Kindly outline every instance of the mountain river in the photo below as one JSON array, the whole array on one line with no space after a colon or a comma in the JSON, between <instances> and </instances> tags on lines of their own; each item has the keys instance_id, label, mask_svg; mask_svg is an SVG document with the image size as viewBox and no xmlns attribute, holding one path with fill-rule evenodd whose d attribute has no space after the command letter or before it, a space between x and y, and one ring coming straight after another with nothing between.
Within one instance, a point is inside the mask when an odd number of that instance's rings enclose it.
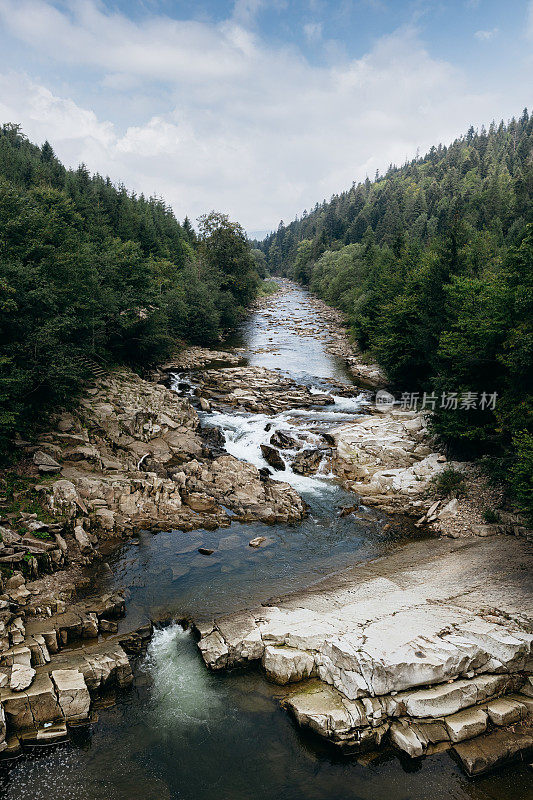
<instances>
[{"instance_id":1,"label":"mountain river","mask_svg":"<svg viewBox=\"0 0 533 800\"><path fill-rule=\"evenodd\" d=\"M211 673L204 666L192 635L175 620L224 614L310 584L348 566L384 554L414 535L412 526L361 506L355 515L340 517L339 507L354 505L355 497L339 487L324 465L316 476L302 477L287 467L278 477L291 483L309 504L310 516L298 525L237 524L213 531L145 533L125 545L108 560L113 571L95 575L100 587L127 588L127 614L120 629L132 629L149 618L165 621L156 631L146 654L137 662L135 687L116 696L114 705L103 705L94 724L67 743L26 752L18 760L0 765L0 796L6 800L263 800L420 800L445 797L449 800L520 800L532 795L527 766L516 766L477 780L467 779L448 753L416 761L401 758L391 749L369 756L346 756L298 728L278 705L284 689L267 683L258 670ZM260 448L278 428L312 444L314 435L363 412L367 396L356 388L339 393L339 384L351 387L342 362L326 352L327 331L304 291L292 288L249 316L240 334L244 363L281 370L294 380L332 395L332 405L315 410L295 410L272 417L236 411L201 413L203 425L221 427L227 452L265 468ZM195 384L194 371L174 376L175 389L186 394ZM268 539L261 548L250 548L247 543L258 534ZM200 545L216 550L211 557L197 553Z\"/></svg>"}]
</instances>

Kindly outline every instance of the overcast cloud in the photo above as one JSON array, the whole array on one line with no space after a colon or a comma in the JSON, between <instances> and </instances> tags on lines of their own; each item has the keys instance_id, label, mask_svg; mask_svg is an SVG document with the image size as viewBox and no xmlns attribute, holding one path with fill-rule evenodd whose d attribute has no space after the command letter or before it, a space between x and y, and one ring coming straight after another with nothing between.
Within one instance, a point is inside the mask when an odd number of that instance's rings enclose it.
<instances>
[{"instance_id":1,"label":"overcast cloud","mask_svg":"<svg viewBox=\"0 0 533 800\"><path fill-rule=\"evenodd\" d=\"M269 229L356 181L425 150L434 143L450 140L471 125L519 113L529 100L527 75L510 83L506 93L459 62L431 51L416 17L382 35L370 37L363 52L354 57L343 42L329 40L320 20L311 15L300 20L301 40L264 35L256 17L270 4L265 0L239 0L225 19L175 19L157 12L139 21L90 0L65 4L31 0L0 0L0 22L7 43L33 55L0 74L0 121L19 121L30 139L41 143L47 138L68 166L85 162L90 170L106 174L141 193L162 195L180 217L195 217L212 208L225 211L250 230ZM497 29L474 27L468 35L473 47L485 49L490 37L477 35ZM525 43L530 9L519 3ZM304 47L312 41L321 57L311 57Z\"/></svg>"}]
</instances>

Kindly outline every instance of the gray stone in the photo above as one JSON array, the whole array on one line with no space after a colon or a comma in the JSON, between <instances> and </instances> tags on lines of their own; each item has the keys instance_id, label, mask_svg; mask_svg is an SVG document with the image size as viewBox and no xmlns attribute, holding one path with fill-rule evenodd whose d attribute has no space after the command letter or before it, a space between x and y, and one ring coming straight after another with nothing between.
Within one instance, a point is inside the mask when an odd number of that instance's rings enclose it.
<instances>
[{"instance_id":1,"label":"gray stone","mask_svg":"<svg viewBox=\"0 0 533 800\"><path fill-rule=\"evenodd\" d=\"M446 717L444 721L452 742L458 742L472 738L482 733L484 733L487 727L487 714L480 708L473 707L450 716Z\"/></svg>"},{"instance_id":2,"label":"gray stone","mask_svg":"<svg viewBox=\"0 0 533 800\"><path fill-rule=\"evenodd\" d=\"M32 684L25 691L15 692L10 689L0 689L0 701L3 705L7 720L14 729L26 729L47 722L62 718L62 714L49 674L42 672L36 674Z\"/></svg>"},{"instance_id":3,"label":"gray stone","mask_svg":"<svg viewBox=\"0 0 533 800\"><path fill-rule=\"evenodd\" d=\"M82 552L92 551L92 544L88 534L81 525L77 525L74 529L74 536Z\"/></svg>"},{"instance_id":4,"label":"gray stone","mask_svg":"<svg viewBox=\"0 0 533 800\"><path fill-rule=\"evenodd\" d=\"M502 726L514 723L526 716L527 710L525 704L503 697L490 701L486 707L488 714L491 720L495 725Z\"/></svg>"},{"instance_id":5,"label":"gray stone","mask_svg":"<svg viewBox=\"0 0 533 800\"><path fill-rule=\"evenodd\" d=\"M286 469L284 460L277 449L269 445L261 444L261 452L266 462L274 469L278 471L282 471Z\"/></svg>"},{"instance_id":6,"label":"gray stone","mask_svg":"<svg viewBox=\"0 0 533 800\"><path fill-rule=\"evenodd\" d=\"M533 756L533 732L531 728L529 730L517 731L498 730L472 740L454 745L454 749L467 773L472 776L482 774L489 771L498 766L520 759L524 760L529 759Z\"/></svg>"},{"instance_id":7,"label":"gray stone","mask_svg":"<svg viewBox=\"0 0 533 800\"><path fill-rule=\"evenodd\" d=\"M405 752L413 758L419 757L424 754L426 743L420 736L418 731L406 722L401 721L391 723L389 733L392 743L399 749Z\"/></svg>"},{"instance_id":8,"label":"gray stone","mask_svg":"<svg viewBox=\"0 0 533 800\"><path fill-rule=\"evenodd\" d=\"M34 453L33 458L33 462L39 467L50 467L60 469L60 464L53 458L48 454L39 450Z\"/></svg>"},{"instance_id":9,"label":"gray stone","mask_svg":"<svg viewBox=\"0 0 533 800\"><path fill-rule=\"evenodd\" d=\"M11 671L10 684L10 688L14 691L21 691L29 687L31 684L35 675L35 669L21 664L14 664Z\"/></svg>"},{"instance_id":10,"label":"gray stone","mask_svg":"<svg viewBox=\"0 0 533 800\"><path fill-rule=\"evenodd\" d=\"M25 744L49 744L57 742L64 741L68 738L67 726L65 721L58 721L50 723L46 723L46 726L40 727L34 730L27 731L23 731L20 736L20 740Z\"/></svg>"},{"instance_id":11,"label":"gray stone","mask_svg":"<svg viewBox=\"0 0 533 800\"><path fill-rule=\"evenodd\" d=\"M70 669L60 669L51 671L51 676L56 688L60 707L65 718L69 720L79 720L84 719L88 716L90 707L90 696L82 673L77 670Z\"/></svg>"},{"instance_id":12,"label":"gray stone","mask_svg":"<svg viewBox=\"0 0 533 800\"><path fill-rule=\"evenodd\" d=\"M273 681L280 684L285 684L311 677L315 671L315 665L313 655L308 652L288 647L279 647L267 646L264 650L262 664L268 678Z\"/></svg>"}]
</instances>

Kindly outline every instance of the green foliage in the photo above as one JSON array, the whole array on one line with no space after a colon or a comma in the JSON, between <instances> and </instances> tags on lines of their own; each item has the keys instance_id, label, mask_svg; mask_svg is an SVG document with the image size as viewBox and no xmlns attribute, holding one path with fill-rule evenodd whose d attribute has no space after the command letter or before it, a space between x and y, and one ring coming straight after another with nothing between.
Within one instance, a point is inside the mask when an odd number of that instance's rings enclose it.
<instances>
[{"instance_id":1,"label":"green foliage","mask_svg":"<svg viewBox=\"0 0 533 800\"><path fill-rule=\"evenodd\" d=\"M256 271L260 279L265 279L268 277L268 273L267 262L266 257L262 250L255 248L251 251L253 257Z\"/></svg>"},{"instance_id":2,"label":"green foliage","mask_svg":"<svg viewBox=\"0 0 533 800\"><path fill-rule=\"evenodd\" d=\"M533 436L528 431L521 431L514 436L513 443L515 450L515 457L511 469L511 485L516 499L520 508L528 514L531 521L533 521Z\"/></svg>"},{"instance_id":3,"label":"green foliage","mask_svg":"<svg viewBox=\"0 0 533 800\"><path fill-rule=\"evenodd\" d=\"M0 480L0 494L2 498L2 515L13 514L18 515L22 513L37 514L39 520L43 522L48 523L56 521L56 517L52 515L47 507L43 502L43 495L36 491L34 487L35 481L34 477L21 476L8 470L3 470ZM48 479L44 478L40 482L44 482Z\"/></svg>"},{"instance_id":4,"label":"green foliage","mask_svg":"<svg viewBox=\"0 0 533 800\"><path fill-rule=\"evenodd\" d=\"M489 508L483 512L483 518L486 523L491 524L496 524L501 522L501 517L499 513L493 509Z\"/></svg>"},{"instance_id":5,"label":"green foliage","mask_svg":"<svg viewBox=\"0 0 533 800\"><path fill-rule=\"evenodd\" d=\"M443 498L450 497L454 497L458 498L466 495L466 486L464 477L462 473L452 467L448 466L432 478L432 482L434 489L436 495Z\"/></svg>"},{"instance_id":6,"label":"green foliage","mask_svg":"<svg viewBox=\"0 0 533 800\"><path fill-rule=\"evenodd\" d=\"M229 291L241 306L249 304L257 292L258 278L255 268L255 262L245 234L240 224L230 221L227 215L215 212L211 212L199 218L199 250L201 255L213 274L217 275L220 287L224 291Z\"/></svg>"},{"instance_id":7,"label":"green foliage","mask_svg":"<svg viewBox=\"0 0 533 800\"><path fill-rule=\"evenodd\" d=\"M258 291L258 296L269 296L274 294L278 292L280 287L278 283L274 280L264 280L259 284Z\"/></svg>"},{"instance_id":8,"label":"green foliage","mask_svg":"<svg viewBox=\"0 0 533 800\"><path fill-rule=\"evenodd\" d=\"M33 536L39 539L44 540L50 540L51 538L50 534L46 531L42 530L43 531L33 531Z\"/></svg>"},{"instance_id":9,"label":"green foliage","mask_svg":"<svg viewBox=\"0 0 533 800\"><path fill-rule=\"evenodd\" d=\"M273 233L261 245L271 271L289 275L344 312L361 350L381 362L395 391L435 394L438 399L431 421L432 429L456 456L482 457L494 477L504 481L524 510L532 505L526 470L531 470L527 443L533 432L533 119L525 110L520 119L469 132L448 146L433 147L428 154L399 168L391 166L385 177L358 184ZM452 392L477 394L478 408L446 408L441 395ZM497 393L496 407L487 402L480 408L481 397Z\"/></svg>"},{"instance_id":10,"label":"green foliage","mask_svg":"<svg viewBox=\"0 0 533 800\"><path fill-rule=\"evenodd\" d=\"M8 441L15 430L24 431L50 409L69 403L93 366L124 363L143 369L169 356L178 338L198 344L212 344L238 323L244 306L254 297L258 282L256 263L242 228L224 215L211 214L202 219L198 238L187 217L181 226L169 208L158 198L137 197L98 175L91 176L83 164L76 170L65 170L47 142L40 148L28 142L17 126L8 124L0 129L0 453L8 451Z\"/></svg>"}]
</instances>

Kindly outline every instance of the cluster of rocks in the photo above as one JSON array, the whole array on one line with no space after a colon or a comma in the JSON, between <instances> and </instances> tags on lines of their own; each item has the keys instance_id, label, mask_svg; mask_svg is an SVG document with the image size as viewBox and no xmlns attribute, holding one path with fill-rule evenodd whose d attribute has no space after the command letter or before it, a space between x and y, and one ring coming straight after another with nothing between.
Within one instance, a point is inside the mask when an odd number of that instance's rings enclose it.
<instances>
[{"instance_id":1,"label":"cluster of rocks","mask_svg":"<svg viewBox=\"0 0 533 800\"><path fill-rule=\"evenodd\" d=\"M60 569L64 566L67 548L66 543L62 535L63 527L62 522L52 523L45 523L39 520L37 513L21 513L18 522L25 527L19 532L5 526L0 526L0 567L5 571L22 571L29 576L36 578L40 575Z\"/></svg>"},{"instance_id":2,"label":"cluster of rocks","mask_svg":"<svg viewBox=\"0 0 533 800\"><path fill-rule=\"evenodd\" d=\"M296 383L279 372L258 366L234 367L221 370L207 370L195 377L198 383L198 393L208 401L210 407L217 409L228 407L238 410L273 415L292 408L306 409L328 405L333 402L331 395L312 392L307 386Z\"/></svg>"},{"instance_id":3,"label":"cluster of rocks","mask_svg":"<svg viewBox=\"0 0 533 800\"><path fill-rule=\"evenodd\" d=\"M385 511L410 513L420 516L421 508L432 505L427 499L431 483L435 477L447 467L462 468L460 464L448 461L444 455L433 451L428 435L426 418L421 413L393 409L386 412L363 416L352 422L346 423L330 430L328 434L335 447L334 470L347 486L358 494L365 505L377 505Z\"/></svg>"},{"instance_id":4,"label":"cluster of rocks","mask_svg":"<svg viewBox=\"0 0 533 800\"><path fill-rule=\"evenodd\" d=\"M269 679L280 684L296 684L282 701L299 722L334 744L352 749L372 749L387 741L413 758L452 747L468 773L477 774L516 756L528 756L533 748L533 604L527 570L532 558L514 538L446 540L412 543L394 554L329 579L327 586L316 587L269 605L205 623L198 622L199 647L206 664L215 670L259 661ZM518 561L525 569L513 569Z\"/></svg>"},{"instance_id":5,"label":"cluster of rocks","mask_svg":"<svg viewBox=\"0 0 533 800\"><path fill-rule=\"evenodd\" d=\"M160 367L162 373L202 368L209 364L219 361L228 364L238 364L242 359L242 352L234 348L230 350L218 351L197 346L183 348L180 353Z\"/></svg>"},{"instance_id":6,"label":"cluster of rocks","mask_svg":"<svg viewBox=\"0 0 533 800\"><path fill-rule=\"evenodd\" d=\"M387 513L401 513L416 517L418 526L424 525L441 535L457 538L468 536L491 536L503 533L531 539L532 534L519 514L503 508L505 501L500 490L489 486L472 463L447 460L445 455L436 451L427 429L427 417L424 413L392 409L365 415L328 431L328 438L334 447L332 469L347 488L357 493L362 503L368 506L376 506ZM435 480L446 468L462 473L467 490L461 498L435 499L436 489ZM496 506L500 507L497 513L498 522L487 523L483 513Z\"/></svg>"},{"instance_id":7,"label":"cluster of rocks","mask_svg":"<svg viewBox=\"0 0 533 800\"><path fill-rule=\"evenodd\" d=\"M68 608L59 600L54 605L55 612L44 618L28 616L31 609L12 601L1 612L4 618L8 614L11 620L0 643L0 752L9 756L17 754L22 745L53 742L66 738L70 726L91 721L91 698L112 687L126 687L132 683L133 675L127 652L136 652L146 644L151 634L150 625L136 633L121 637L117 635L117 619L124 615L124 597L119 593L105 595L96 600L70 604Z\"/></svg>"},{"instance_id":8,"label":"cluster of rocks","mask_svg":"<svg viewBox=\"0 0 533 800\"><path fill-rule=\"evenodd\" d=\"M198 512L211 511L219 503L230 508L233 513L233 518L242 521L258 520L269 523L282 522L293 522L302 519L306 513L305 503L289 484L273 480L259 472L254 465L241 461L229 455L222 455L207 466L197 461L190 462L176 478L182 488L183 501Z\"/></svg>"},{"instance_id":9,"label":"cluster of rocks","mask_svg":"<svg viewBox=\"0 0 533 800\"><path fill-rule=\"evenodd\" d=\"M124 598L115 596L74 604L75 586L84 584L82 568L100 555L99 545L117 537L128 536L139 529L227 527L232 520L275 522L294 522L306 515L304 502L290 486L223 452L216 437L201 429L197 413L188 400L163 386L146 381L124 369L101 379L74 411L58 415L54 428L41 435L36 443L19 442L33 466L28 466L38 482L31 488L43 513L10 513L0 533L0 751L12 755L25 743L56 741L67 735L69 726L91 718L91 696L113 685L121 687L131 684L132 674L128 654L140 651L149 639L151 628L119 636L116 618L124 613Z\"/></svg>"},{"instance_id":10,"label":"cluster of rocks","mask_svg":"<svg viewBox=\"0 0 533 800\"><path fill-rule=\"evenodd\" d=\"M282 471L286 469L285 457L294 473L306 476L314 475L323 468L329 473L332 464L333 449L321 432L301 430L296 433L292 428L289 432L279 428L269 437L269 444L261 444L260 448L264 459L275 471Z\"/></svg>"},{"instance_id":11,"label":"cluster of rocks","mask_svg":"<svg viewBox=\"0 0 533 800\"><path fill-rule=\"evenodd\" d=\"M62 414L55 429L42 436L36 451L57 460L61 474L61 478L44 487L49 494L49 509L67 521L81 550L89 558L100 537L126 535L141 527L188 529L229 525L233 516L244 520L297 521L305 515L305 507L298 494L286 484L272 480L252 466L223 453L201 429L197 413L186 398L181 398L163 386L146 382L131 372L122 370L101 381L91 395L83 400L76 412Z\"/></svg>"}]
</instances>

